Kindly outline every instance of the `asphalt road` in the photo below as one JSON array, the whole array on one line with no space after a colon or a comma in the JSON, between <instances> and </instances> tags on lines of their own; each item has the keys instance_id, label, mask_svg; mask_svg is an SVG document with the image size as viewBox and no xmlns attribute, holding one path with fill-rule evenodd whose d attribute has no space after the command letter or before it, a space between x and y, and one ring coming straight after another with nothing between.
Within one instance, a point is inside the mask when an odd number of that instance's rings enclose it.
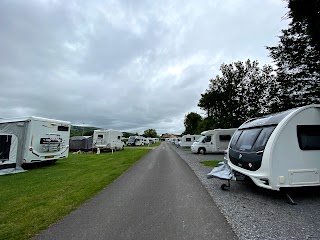
<instances>
[{"instance_id":1,"label":"asphalt road","mask_svg":"<svg viewBox=\"0 0 320 240\"><path fill-rule=\"evenodd\" d=\"M109 239L200 239L237 239L227 221L213 202L211 197L190 168L165 142L149 153L119 178L96 196L88 201L79 208L35 237L35 239Z\"/></svg>"}]
</instances>

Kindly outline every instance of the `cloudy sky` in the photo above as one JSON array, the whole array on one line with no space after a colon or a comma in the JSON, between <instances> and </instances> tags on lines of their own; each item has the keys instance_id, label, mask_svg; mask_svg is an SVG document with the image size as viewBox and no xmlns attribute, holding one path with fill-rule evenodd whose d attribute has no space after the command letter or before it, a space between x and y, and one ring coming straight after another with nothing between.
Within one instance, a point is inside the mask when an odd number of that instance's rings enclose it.
<instances>
[{"instance_id":1,"label":"cloudy sky","mask_svg":"<svg viewBox=\"0 0 320 240\"><path fill-rule=\"evenodd\" d=\"M104 128L143 133L145 129L154 128L159 133L181 133L184 129L183 123L184 115L192 111L201 112L197 105L201 95L209 85L209 79L217 75L221 64L246 59L258 60L261 64L272 63L264 46L273 46L277 43L280 30L287 27L287 21L282 19L287 11L285 2L278 0L158 0L93 0L87 1L67 0L0 0L0 118L31 116L38 116L70 121L73 124L82 124Z\"/></svg>"}]
</instances>

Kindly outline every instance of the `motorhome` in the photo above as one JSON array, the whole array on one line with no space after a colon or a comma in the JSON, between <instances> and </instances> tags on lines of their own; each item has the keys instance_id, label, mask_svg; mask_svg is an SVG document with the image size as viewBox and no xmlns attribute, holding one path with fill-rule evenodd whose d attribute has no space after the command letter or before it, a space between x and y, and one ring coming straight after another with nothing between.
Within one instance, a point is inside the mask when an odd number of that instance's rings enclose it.
<instances>
[{"instance_id":1,"label":"motorhome","mask_svg":"<svg viewBox=\"0 0 320 240\"><path fill-rule=\"evenodd\" d=\"M93 147L94 151L99 148L101 150L123 150L124 148L124 144L121 140L123 133L115 130L105 130L101 129L103 130L94 130L93 137Z\"/></svg>"},{"instance_id":2,"label":"motorhome","mask_svg":"<svg viewBox=\"0 0 320 240\"><path fill-rule=\"evenodd\" d=\"M319 177L320 165L320 105L309 105L279 113L250 120L242 124L234 134L230 143L225 157L230 167L235 171L251 178L256 185L265 188L273 190L278 190L289 187L316 186L320 185Z\"/></svg>"},{"instance_id":3,"label":"motorhome","mask_svg":"<svg viewBox=\"0 0 320 240\"><path fill-rule=\"evenodd\" d=\"M229 129L220 129L208 130L201 133L202 136L191 145L191 151L194 153L206 154L207 153L223 153L228 147L229 142L232 136L237 129L236 128L233 128Z\"/></svg>"},{"instance_id":4,"label":"motorhome","mask_svg":"<svg viewBox=\"0 0 320 240\"><path fill-rule=\"evenodd\" d=\"M144 145L144 137L140 136L130 136L127 143L127 146L139 146Z\"/></svg>"},{"instance_id":5,"label":"motorhome","mask_svg":"<svg viewBox=\"0 0 320 240\"><path fill-rule=\"evenodd\" d=\"M44 118L36 117L26 117L24 118L0 119L0 170L5 169L21 169L22 165L23 164L46 161L56 161L59 159L68 157L70 130L70 122Z\"/></svg>"},{"instance_id":6,"label":"motorhome","mask_svg":"<svg viewBox=\"0 0 320 240\"><path fill-rule=\"evenodd\" d=\"M194 141L198 140L201 136L202 135L192 135L189 134L182 136L181 140L175 145L178 147L183 147L190 148Z\"/></svg>"}]
</instances>

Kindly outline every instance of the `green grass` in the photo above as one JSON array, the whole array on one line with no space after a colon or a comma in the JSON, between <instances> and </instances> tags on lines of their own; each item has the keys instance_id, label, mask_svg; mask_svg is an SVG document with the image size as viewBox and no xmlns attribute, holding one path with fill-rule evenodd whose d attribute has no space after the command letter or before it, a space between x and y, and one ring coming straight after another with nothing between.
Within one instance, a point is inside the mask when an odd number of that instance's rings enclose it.
<instances>
[{"instance_id":1,"label":"green grass","mask_svg":"<svg viewBox=\"0 0 320 240\"><path fill-rule=\"evenodd\" d=\"M221 163L221 160L213 160L209 161L205 161L199 162L205 166L215 167L220 161Z\"/></svg>"},{"instance_id":2,"label":"green grass","mask_svg":"<svg viewBox=\"0 0 320 240\"><path fill-rule=\"evenodd\" d=\"M98 192L111 183L150 150L142 149L131 149L114 153L92 154L70 154L68 159L59 160L53 165L45 166L22 173L13 175L0 176L0 184L1 188L0 199L0 239L29 239L39 232L69 213Z\"/></svg>"}]
</instances>

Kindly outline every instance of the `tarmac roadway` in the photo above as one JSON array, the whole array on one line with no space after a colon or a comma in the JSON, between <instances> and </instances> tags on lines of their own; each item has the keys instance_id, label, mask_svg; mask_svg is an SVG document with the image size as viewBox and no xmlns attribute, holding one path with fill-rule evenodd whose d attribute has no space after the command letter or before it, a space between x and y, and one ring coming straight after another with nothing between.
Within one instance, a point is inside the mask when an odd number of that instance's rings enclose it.
<instances>
[{"instance_id":1,"label":"tarmac roadway","mask_svg":"<svg viewBox=\"0 0 320 240\"><path fill-rule=\"evenodd\" d=\"M64 218L36 236L35 239L78 239L118 239L193 239L211 239L228 240L237 238L226 220L194 173L189 167L165 142L153 150L139 161L119 178L101 192Z\"/></svg>"}]
</instances>

